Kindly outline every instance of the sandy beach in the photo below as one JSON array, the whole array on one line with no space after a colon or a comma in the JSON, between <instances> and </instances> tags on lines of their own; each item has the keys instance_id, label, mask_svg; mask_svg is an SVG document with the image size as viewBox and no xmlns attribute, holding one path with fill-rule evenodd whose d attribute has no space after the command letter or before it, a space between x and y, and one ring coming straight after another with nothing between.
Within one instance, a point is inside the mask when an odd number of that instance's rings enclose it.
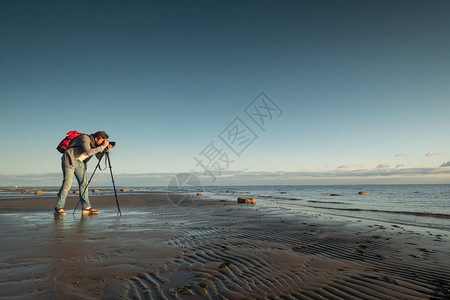
<instances>
[{"instance_id":1,"label":"sandy beach","mask_svg":"<svg viewBox=\"0 0 450 300\"><path fill-rule=\"evenodd\" d=\"M72 216L77 197L68 197L66 209L69 213L62 218L54 218L52 210L55 202L54 197L41 197L0 200L1 239L0 296L5 299L206 299L450 299L450 244L448 235L415 231L393 224L362 223L358 224L283 213L282 209L268 208L198 197L191 201L183 201L183 195L159 193L137 193L119 196L122 213L120 218L115 211L115 201L113 196L91 196L91 202L102 214L83 218L79 210Z\"/></svg>"}]
</instances>

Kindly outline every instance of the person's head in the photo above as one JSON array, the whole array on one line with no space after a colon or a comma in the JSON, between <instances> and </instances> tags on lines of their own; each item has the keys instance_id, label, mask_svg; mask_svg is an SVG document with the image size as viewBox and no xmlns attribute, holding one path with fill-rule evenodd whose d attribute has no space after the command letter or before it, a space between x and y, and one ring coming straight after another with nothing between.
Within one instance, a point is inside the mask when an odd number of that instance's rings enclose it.
<instances>
[{"instance_id":1,"label":"person's head","mask_svg":"<svg viewBox=\"0 0 450 300\"><path fill-rule=\"evenodd\" d=\"M108 139L109 137L106 133L105 131L98 131L93 134L92 135L94 139L96 146L100 146L103 142L103 141Z\"/></svg>"}]
</instances>

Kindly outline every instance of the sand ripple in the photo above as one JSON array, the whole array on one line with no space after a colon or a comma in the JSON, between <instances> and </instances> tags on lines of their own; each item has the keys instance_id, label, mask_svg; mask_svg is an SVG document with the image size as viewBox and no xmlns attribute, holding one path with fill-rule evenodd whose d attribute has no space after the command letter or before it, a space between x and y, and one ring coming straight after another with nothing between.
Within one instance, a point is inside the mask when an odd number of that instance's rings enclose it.
<instances>
[{"instance_id":1,"label":"sand ripple","mask_svg":"<svg viewBox=\"0 0 450 300\"><path fill-rule=\"evenodd\" d=\"M450 251L446 236L414 232L398 226L362 225L348 228L341 223L318 223L315 219L282 214L276 209L264 209L227 203L205 203L179 207L162 203L141 206L137 212L124 205L122 218L117 218L112 212L87 219L73 217L55 221L46 217L33 217L2 215L2 241L11 241L0 246L2 257L0 264L0 287L3 297L94 299L370 299L450 299L450 271L448 259Z\"/></svg>"}]
</instances>

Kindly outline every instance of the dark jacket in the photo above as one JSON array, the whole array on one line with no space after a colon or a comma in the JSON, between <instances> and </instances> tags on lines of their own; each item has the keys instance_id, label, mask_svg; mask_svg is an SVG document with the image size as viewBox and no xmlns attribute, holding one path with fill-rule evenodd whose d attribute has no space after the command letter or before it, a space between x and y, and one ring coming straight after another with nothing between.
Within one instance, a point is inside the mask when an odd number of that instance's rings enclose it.
<instances>
[{"instance_id":1,"label":"dark jacket","mask_svg":"<svg viewBox=\"0 0 450 300\"><path fill-rule=\"evenodd\" d=\"M89 156L83 161L87 167L87 163L94 154L96 155L98 159L101 159L101 152L105 149L100 146L96 146L93 136L84 134L78 137L72 141L67 149L62 156L62 160L65 166L72 168L75 161L84 153Z\"/></svg>"}]
</instances>

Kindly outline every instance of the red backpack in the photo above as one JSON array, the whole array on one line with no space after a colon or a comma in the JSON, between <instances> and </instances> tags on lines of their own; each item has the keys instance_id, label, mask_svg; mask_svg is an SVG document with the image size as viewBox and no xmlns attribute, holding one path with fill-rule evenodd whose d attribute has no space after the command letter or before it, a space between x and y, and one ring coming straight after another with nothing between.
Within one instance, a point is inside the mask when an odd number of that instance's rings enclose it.
<instances>
[{"instance_id":1,"label":"red backpack","mask_svg":"<svg viewBox=\"0 0 450 300\"><path fill-rule=\"evenodd\" d=\"M56 149L61 153L63 153L68 149L71 142L76 138L84 134L85 133L79 133L76 131L72 131L68 132L66 137L60 142Z\"/></svg>"}]
</instances>

